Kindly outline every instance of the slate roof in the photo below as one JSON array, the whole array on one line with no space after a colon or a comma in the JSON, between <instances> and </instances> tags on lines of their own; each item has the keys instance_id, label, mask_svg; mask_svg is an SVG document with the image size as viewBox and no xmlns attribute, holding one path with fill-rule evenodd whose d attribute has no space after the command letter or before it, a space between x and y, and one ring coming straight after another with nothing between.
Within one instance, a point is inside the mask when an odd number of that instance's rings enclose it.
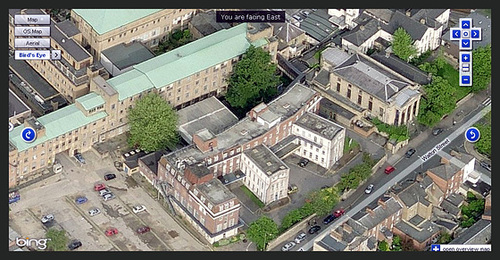
<instances>
[{"instance_id":1,"label":"slate roof","mask_svg":"<svg viewBox=\"0 0 500 260\"><path fill-rule=\"evenodd\" d=\"M460 168L451 163L446 163L448 164L443 164L433 168L427 170L433 173L439 177L445 180L448 180L452 178L457 172L461 170Z\"/></svg>"},{"instance_id":2,"label":"slate roof","mask_svg":"<svg viewBox=\"0 0 500 260\"><path fill-rule=\"evenodd\" d=\"M481 243L480 241L474 242L474 238L484 232L489 232L491 235L491 221L483 219L480 219L473 225L465 230L464 232L460 233L458 237L452 240L449 244L457 244L464 245L462 244ZM482 242L483 245L486 242Z\"/></svg>"},{"instance_id":3,"label":"slate roof","mask_svg":"<svg viewBox=\"0 0 500 260\"><path fill-rule=\"evenodd\" d=\"M370 57L381 63L391 69L412 81L417 83L421 85L428 85L431 81L427 73L421 70L417 67L409 63L402 60L398 57L391 53L388 57L387 57L385 52L374 52Z\"/></svg>"},{"instance_id":4,"label":"slate roof","mask_svg":"<svg viewBox=\"0 0 500 260\"><path fill-rule=\"evenodd\" d=\"M201 12L192 17L190 24L204 36L211 34L218 31L222 29L227 29L231 27L232 26L228 23L222 22L216 22L216 18L215 11L211 10L213 11L205 12Z\"/></svg>"},{"instance_id":5,"label":"slate roof","mask_svg":"<svg viewBox=\"0 0 500 260\"><path fill-rule=\"evenodd\" d=\"M397 195L402 202L403 202L406 207L410 207L419 202L426 206L430 205L430 202L426 199L427 195L425 191L420 185L417 181L409 186L405 189L399 192Z\"/></svg>"},{"instance_id":6,"label":"slate roof","mask_svg":"<svg viewBox=\"0 0 500 260\"><path fill-rule=\"evenodd\" d=\"M440 232L440 228L435 224L431 221L425 220L420 224L418 229L414 227L415 226L408 224L405 220L401 220L393 226L398 229L415 240L421 243L432 237L432 236Z\"/></svg>"},{"instance_id":7,"label":"slate roof","mask_svg":"<svg viewBox=\"0 0 500 260\"><path fill-rule=\"evenodd\" d=\"M12 91L9 87L9 118L18 114L32 110Z\"/></svg>"},{"instance_id":8,"label":"slate roof","mask_svg":"<svg viewBox=\"0 0 500 260\"><path fill-rule=\"evenodd\" d=\"M134 43L126 44L122 43L106 49L101 52L101 55L103 55L115 65L118 69L122 70L126 68L150 59L156 56L145 46L140 42L132 42Z\"/></svg>"},{"instance_id":9,"label":"slate roof","mask_svg":"<svg viewBox=\"0 0 500 260\"><path fill-rule=\"evenodd\" d=\"M338 29L335 25L328 20L329 16L326 9L318 9L318 10L309 14L300 24L300 28L313 38L320 42L326 39Z\"/></svg>"}]
</instances>

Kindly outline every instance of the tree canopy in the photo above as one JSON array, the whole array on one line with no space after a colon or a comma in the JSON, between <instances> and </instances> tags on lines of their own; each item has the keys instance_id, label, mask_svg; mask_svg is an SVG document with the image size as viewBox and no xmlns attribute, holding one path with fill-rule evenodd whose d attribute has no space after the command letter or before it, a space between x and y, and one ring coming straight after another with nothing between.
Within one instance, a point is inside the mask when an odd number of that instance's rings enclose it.
<instances>
[{"instance_id":1,"label":"tree canopy","mask_svg":"<svg viewBox=\"0 0 500 260\"><path fill-rule=\"evenodd\" d=\"M491 45L486 45L488 46L478 48L472 52L472 68L473 68L472 72L473 76L472 85L472 91L477 92L481 90L486 88L491 81Z\"/></svg>"},{"instance_id":2,"label":"tree canopy","mask_svg":"<svg viewBox=\"0 0 500 260\"><path fill-rule=\"evenodd\" d=\"M421 97L420 108L418 118L418 122L424 125L428 126L432 126L441 120L442 116L449 113L455 109L456 105L456 99L455 95L456 89L450 85L448 81L439 76L435 76L430 84L424 86L424 94L422 98Z\"/></svg>"},{"instance_id":3,"label":"tree canopy","mask_svg":"<svg viewBox=\"0 0 500 260\"><path fill-rule=\"evenodd\" d=\"M138 148L148 152L155 151L167 148L174 148L179 139L177 132L177 127L178 115L166 101L162 97L155 93L149 93L141 98L136 102L135 106L128 110L128 118L130 126L130 133L128 142L131 147Z\"/></svg>"},{"instance_id":4,"label":"tree canopy","mask_svg":"<svg viewBox=\"0 0 500 260\"><path fill-rule=\"evenodd\" d=\"M52 228L50 228L46 233L46 238L51 239L47 241L47 250L54 251L66 251L67 249L68 238L67 238L65 230L59 230Z\"/></svg>"},{"instance_id":5,"label":"tree canopy","mask_svg":"<svg viewBox=\"0 0 500 260\"><path fill-rule=\"evenodd\" d=\"M392 48L394 54L403 60L409 62L411 58L415 56L417 54L417 50L416 49L413 45L413 40L409 34L408 34L404 28L401 27L397 29L396 30L393 35Z\"/></svg>"},{"instance_id":6,"label":"tree canopy","mask_svg":"<svg viewBox=\"0 0 500 260\"><path fill-rule=\"evenodd\" d=\"M229 87L226 95L226 99L232 107L245 109L247 111L261 102L268 102L276 95L278 86L280 81L279 76L276 74L277 66L271 62L271 57L269 53L262 49L251 45L243 55L242 59L234 66L232 75L229 77L228 82Z\"/></svg>"},{"instance_id":7,"label":"tree canopy","mask_svg":"<svg viewBox=\"0 0 500 260\"><path fill-rule=\"evenodd\" d=\"M246 232L248 238L256 244L258 250L262 251L266 249L266 246L268 242L277 237L279 233L278 229L278 225L270 218L266 216L261 216L260 218L251 223L249 227Z\"/></svg>"}]
</instances>

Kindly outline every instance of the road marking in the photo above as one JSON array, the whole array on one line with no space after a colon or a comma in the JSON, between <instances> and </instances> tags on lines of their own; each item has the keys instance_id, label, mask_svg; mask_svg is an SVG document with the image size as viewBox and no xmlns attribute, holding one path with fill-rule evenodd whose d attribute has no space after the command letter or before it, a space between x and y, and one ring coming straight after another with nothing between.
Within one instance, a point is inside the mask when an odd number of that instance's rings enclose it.
<instances>
[{"instance_id":1,"label":"road marking","mask_svg":"<svg viewBox=\"0 0 500 260\"><path fill-rule=\"evenodd\" d=\"M438 153L440 151L451 142L448 137L446 139L439 143L432 149L425 154L421 156L418 157L424 162L428 160Z\"/></svg>"}]
</instances>

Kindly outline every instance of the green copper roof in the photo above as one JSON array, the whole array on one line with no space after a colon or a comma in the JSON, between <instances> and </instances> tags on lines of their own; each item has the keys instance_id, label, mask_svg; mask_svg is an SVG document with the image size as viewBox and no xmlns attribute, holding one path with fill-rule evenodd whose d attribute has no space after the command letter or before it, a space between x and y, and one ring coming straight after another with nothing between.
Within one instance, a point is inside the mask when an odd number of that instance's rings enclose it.
<instances>
[{"instance_id":1,"label":"green copper roof","mask_svg":"<svg viewBox=\"0 0 500 260\"><path fill-rule=\"evenodd\" d=\"M76 99L75 101L80 103L83 107L84 109L89 110L96 107L104 104L105 102L105 100L99 95L94 92L92 92Z\"/></svg>"},{"instance_id":2,"label":"green copper roof","mask_svg":"<svg viewBox=\"0 0 500 260\"><path fill-rule=\"evenodd\" d=\"M228 29L224 29L209 35L156 57L135 65L133 69L108 80L107 83L116 89L119 94L120 101L154 87L159 88L163 87L191 75L243 54L250 45L250 41L246 38L247 26L246 22Z\"/></svg>"},{"instance_id":3,"label":"green copper roof","mask_svg":"<svg viewBox=\"0 0 500 260\"><path fill-rule=\"evenodd\" d=\"M84 113L73 104L72 104L40 117L36 119L45 127L46 134L41 137L37 137L34 142L30 143L24 142L20 134L24 128L24 125L20 125L14 128L9 134L9 140L18 150L20 152L59 136L84 126L107 116L107 112L99 112L87 117L83 114Z\"/></svg>"},{"instance_id":4,"label":"green copper roof","mask_svg":"<svg viewBox=\"0 0 500 260\"><path fill-rule=\"evenodd\" d=\"M72 10L84 19L87 23L91 25L96 32L101 35L125 25L140 19L164 9L74 9Z\"/></svg>"}]
</instances>

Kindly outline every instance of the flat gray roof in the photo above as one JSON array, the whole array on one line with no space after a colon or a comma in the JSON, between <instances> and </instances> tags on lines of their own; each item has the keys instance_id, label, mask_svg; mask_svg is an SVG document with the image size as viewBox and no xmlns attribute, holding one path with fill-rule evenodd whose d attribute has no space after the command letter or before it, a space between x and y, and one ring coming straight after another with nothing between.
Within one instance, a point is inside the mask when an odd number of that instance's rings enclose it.
<instances>
[{"instance_id":1,"label":"flat gray roof","mask_svg":"<svg viewBox=\"0 0 500 260\"><path fill-rule=\"evenodd\" d=\"M329 110L331 110L345 118L350 120L350 119L354 118L355 114L347 110L328 99L323 97L320 101L320 106L319 115L325 117L326 117L330 116L322 113L323 109L322 108Z\"/></svg>"},{"instance_id":2,"label":"flat gray roof","mask_svg":"<svg viewBox=\"0 0 500 260\"><path fill-rule=\"evenodd\" d=\"M32 110L12 91L9 87L9 118L18 114L26 112Z\"/></svg>"},{"instance_id":3,"label":"flat gray roof","mask_svg":"<svg viewBox=\"0 0 500 260\"><path fill-rule=\"evenodd\" d=\"M26 61L22 60L15 60L14 57L9 57L9 65L14 72L25 81L32 88L45 100L47 100L59 94L60 93L56 90L31 67Z\"/></svg>"},{"instance_id":4,"label":"flat gray roof","mask_svg":"<svg viewBox=\"0 0 500 260\"><path fill-rule=\"evenodd\" d=\"M270 176L278 171L288 169L288 166L271 151L268 147L263 144L257 146L248 150L245 150L244 153L249 159L265 173Z\"/></svg>"},{"instance_id":5,"label":"flat gray roof","mask_svg":"<svg viewBox=\"0 0 500 260\"><path fill-rule=\"evenodd\" d=\"M338 133L345 128L341 126L316 114L309 112L307 112L297 120L295 124L311 131L329 140L331 140L336 137Z\"/></svg>"},{"instance_id":6,"label":"flat gray roof","mask_svg":"<svg viewBox=\"0 0 500 260\"><path fill-rule=\"evenodd\" d=\"M132 42L134 43L126 44L122 43L109 48L102 51L100 55L106 56L106 58L112 62L117 68L121 70L131 66L137 64L155 57L153 53L141 42Z\"/></svg>"},{"instance_id":7,"label":"flat gray roof","mask_svg":"<svg viewBox=\"0 0 500 260\"><path fill-rule=\"evenodd\" d=\"M236 196L216 178L214 178L207 182L197 185L196 188L199 192L211 202L214 206L232 199L236 198Z\"/></svg>"},{"instance_id":8,"label":"flat gray roof","mask_svg":"<svg viewBox=\"0 0 500 260\"><path fill-rule=\"evenodd\" d=\"M327 48L321 52L321 58L325 60L324 61L328 63L333 67L335 67L339 65L348 59L348 58L352 56L353 55L348 53L342 49L335 47L329 47Z\"/></svg>"},{"instance_id":9,"label":"flat gray roof","mask_svg":"<svg viewBox=\"0 0 500 260\"><path fill-rule=\"evenodd\" d=\"M57 42L59 46L65 50L71 56L77 61L81 61L92 56L79 44L71 38L67 36L63 33L59 27L59 24L55 24L52 20L50 27L50 32L51 38ZM67 27L67 24L63 24L64 27Z\"/></svg>"},{"instance_id":10,"label":"flat gray roof","mask_svg":"<svg viewBox=\"0 0 500 260\"><path fill-rule=\"evenodd\" d=\"M81 33L74 23L69 19L57 23L57 27L68 37L72 37L80 33Z\"/></svg>"},{"instance_id":11,"label":"flat gray roof","mask_svg":"<svg viewBox=\"0 0 500 260\"><path fill-rule=\"evenodd\" d=\"M191 144L192 142L192 135L203 129L206 129L215 135L217 135L237 123L238 119L226 106L215 97L210 97L208 98L186 107L177 111L179 117L178 122L181 135L185 141Z\"/></svg>"}]
</instances>

